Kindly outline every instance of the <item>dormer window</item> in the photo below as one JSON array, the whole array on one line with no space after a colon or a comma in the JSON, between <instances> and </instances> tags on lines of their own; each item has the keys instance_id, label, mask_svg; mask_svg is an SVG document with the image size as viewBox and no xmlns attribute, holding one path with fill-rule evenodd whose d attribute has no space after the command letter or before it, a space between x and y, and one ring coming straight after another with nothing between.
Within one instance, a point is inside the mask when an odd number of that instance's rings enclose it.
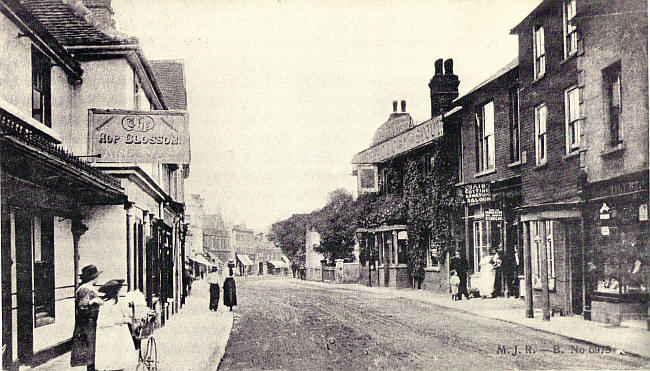
<instances>
[{"instance_id":1,"label":"dormer window","mask_svg":"<svg viewBox=\"0 0 650 371\"><path fill-rule=\"evenodd\" d=\"M564 49L565 59L577 52L578 37L577 28L574 23L576 14L576 0L564 0L563 14L564 22Z\"/></svg>"},{"instance_id":2,"label":"dormer window","mask_svg":"<svg viewBox=\"0 0 650 371\"><path fill-rule=\"evenodd\" d=\"M50 60L36 48L32 48L32 118L51 128L51 83L50 79L51 69Z\"/></svg>"},{"instance_id":3,"label":"dormer window","mask_svg":"<svg viewBox=\"0 0 650 371\"><path fill-rule=\"evenodd\" d=\"M545 66L546 58L544 38L544 27L540 25L535 26L533 34L533 44L534 66L534 78L537 79L541 78L545 73Z\"/></svg>"}]
</instances>

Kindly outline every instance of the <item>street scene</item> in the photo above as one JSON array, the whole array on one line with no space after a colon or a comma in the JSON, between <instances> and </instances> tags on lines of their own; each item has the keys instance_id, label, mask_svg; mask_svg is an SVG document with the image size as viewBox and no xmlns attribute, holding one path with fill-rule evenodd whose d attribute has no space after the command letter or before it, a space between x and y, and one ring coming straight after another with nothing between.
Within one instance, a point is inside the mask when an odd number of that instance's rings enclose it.
<instances>
[{"instance_id":1,"label":"street scene","mask_svg":"<svg viewBox=\"0 0 650 371\"><path fill-rule=\"evenodd\" d=\"M177 0L0 0L0 206L2 370L101 370L616 369L650 369L650 279L648 61L648 1L637 0L366 1L362 2L267 0L235 1Z\"/></svg>"}]
</instances>

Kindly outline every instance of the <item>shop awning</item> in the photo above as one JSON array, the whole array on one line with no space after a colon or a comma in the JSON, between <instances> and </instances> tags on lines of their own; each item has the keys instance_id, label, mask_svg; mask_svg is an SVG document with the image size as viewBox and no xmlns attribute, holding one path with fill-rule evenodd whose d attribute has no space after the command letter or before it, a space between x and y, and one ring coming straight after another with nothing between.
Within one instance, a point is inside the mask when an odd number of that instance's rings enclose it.
<instances>
[{"instance_id":1,"label":"shop awning","mask_svg":"<svg viewBox=\"0 0 650 371\"><path fill-rule=\"evenodd\" d=\"M197 255L193 257L190 257L190 260L192 260L196 262L197 263L202 264L208 267L213 267L214 265L202 256L201 255Z\"/></svg>"},{"instance_id":2,"label":"shop awning","mask_svg":"<svg viewBox=\"0 0 650 371\"><path fill-rule=\"evenodd\" d=\"M243 265L248 266L252 266L253 264L253 263L249 257L247 256L249 255L241 254L237 254L237 258L241 263Z\"/></svg>"},{"instance_id":3,"label":"shop awning","mask_svg":"<svg viewBox=\"0 0 650 371\"><path fill-rule=\"evenodd\" d=\"M288 264L282 261L272 260L271 260L267 262L271 264L276 268L288 268L289 266Z\"/></svg>"}]
</instances>

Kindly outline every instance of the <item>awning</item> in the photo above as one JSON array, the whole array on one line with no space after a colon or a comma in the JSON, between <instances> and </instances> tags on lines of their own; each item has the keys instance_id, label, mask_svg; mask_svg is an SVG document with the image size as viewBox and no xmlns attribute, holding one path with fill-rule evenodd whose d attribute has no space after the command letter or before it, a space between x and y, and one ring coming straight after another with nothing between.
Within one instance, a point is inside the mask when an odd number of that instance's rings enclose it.
<instances>
[{"instance_id":1,"label":"awning","mask_svg":"<svg viewBox=\"0 0 650 371\"><path fill-rule=\"evenodd\" d=\"M271 264L276 268L288 268L289 266L288 264L282 261L272 260L267 262Z\"/></svg>"},{"instance_id":2,"label":"awning","mask_svg":"<svg viewBox=\"0 0 650 371\"><path fill-rule=\"evenodd\" d=\"M287 266L291 265L291 261L289 260L287 256L283 255L282 256L281 258L283 262L287 264Z\"/></svg>"},{"instance_id":3,"label":"awning","mask_svg":"<svg viewBox=\"0 0 650 371\"><path fill-rule=\"evenodd\" d=\"M211 263L201 255L197 255L193 257L190 257L190 260L192 260L196 262L197 263L202 264L208 267L212 267L215 265Z\"/></svg>"},{"instance_id":4,"label":"awning","mask_svg":"<svg viewBox=\"0 0 650 371\"><path fill-rule=\"evenodd\" d=\"M247 256L249 255L241 254L237 254L237 258L241 263L243 265L248 266L252 266L253 264L253 263L249 257Z\"/></svg>"}]
</instances>

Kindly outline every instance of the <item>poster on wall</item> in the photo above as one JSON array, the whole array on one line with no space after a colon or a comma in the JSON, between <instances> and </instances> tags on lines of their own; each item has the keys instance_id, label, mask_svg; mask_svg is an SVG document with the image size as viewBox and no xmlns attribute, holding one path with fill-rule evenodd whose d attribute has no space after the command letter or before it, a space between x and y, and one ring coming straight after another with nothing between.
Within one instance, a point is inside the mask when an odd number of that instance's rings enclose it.
<instances>
[{"instance_id":1,"label":"poster on wall","mask_svg":"<svg viewBox=\"0 0 650 371\"><path fill-rule=\"evenodd\" d=\"M378 170L376 166L372 165L359 165L357 168L357 182L358 190L359 194L364 193L375 193L379 191L378 182Z\"/></svg>"},{"instance_id":2,"label":"poster on wall","mask_svg":"<svg viewBox=\"0 0 650 371\"><path fill-rule=\"evenodd\" d=\"M186 164L190 163L190 141L186 111L171 111L165 110L153 111L108 110L89 109L89 129L88 146L89 154L99 156L96 161L107 162L129 162Z\"/></svg>"}]
</instances>

